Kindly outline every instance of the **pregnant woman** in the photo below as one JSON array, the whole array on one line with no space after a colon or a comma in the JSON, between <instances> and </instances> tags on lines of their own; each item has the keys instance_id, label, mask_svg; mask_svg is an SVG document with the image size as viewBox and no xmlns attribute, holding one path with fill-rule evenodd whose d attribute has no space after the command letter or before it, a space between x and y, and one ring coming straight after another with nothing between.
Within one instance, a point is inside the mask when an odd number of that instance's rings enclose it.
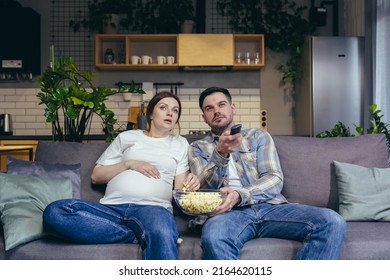
<instances>
[{"instance_id":1,"label":"pregnant woman","mask_svg":"<svg viewBox=\"0 0 390 280\"><path fill-rule=\"evenodd\" d=\"M72 242L87 244L122 243L132 243L139 244L143 250L144 259L178 259L177 243L178 233L176 224L172 212L172 188L181 189L184 183L188 190L199 190L199 181L195 175L189 173L188 158L188 142L184 137L173 134L173 128L178 124L181 113L181 103L178 97L168 92L160 92L153 97L148 105L146 115L148 126L148 130L131 130L120 133L100 157L97 161L91 177L93 183L102 184L107 184L105 195L98 203L76 199L67 199L54 202L45 209L43 219L45 232Z\"/></svg>"}]
</instances>

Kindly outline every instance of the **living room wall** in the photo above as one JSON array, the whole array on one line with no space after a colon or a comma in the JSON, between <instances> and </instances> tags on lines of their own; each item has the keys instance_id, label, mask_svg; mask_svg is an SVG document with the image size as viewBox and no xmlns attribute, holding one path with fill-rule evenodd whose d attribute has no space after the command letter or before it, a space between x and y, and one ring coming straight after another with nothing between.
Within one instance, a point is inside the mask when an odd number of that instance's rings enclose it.
<instances>
[{"instance_id":1,"label":"living room wall","mask_svg":"<svg viewBox=\"0 0 390 280\"><path fill-rule=\"evenodd\" d=\"M95 71L95 79L96 83L102 83L114 87L117 81L125 81L134 80L140 82L183 82L182 90L190 99L195 100L200 89L210 86L217 85L233 89L236 92L243 93L256 91L259 95L256 104L255 118L259 121L260 115L259 116L260 109L266 109L268 113L268 129L270 133L277 135L290 135L294 133L294 98L293 91L288 87L280 87L281 74L275 69L278 64L284 61L284 55L279 53L274 53L266 49L265 67L261 71L249 72L233 72L215 73L211 72L191 73L186 73L175 71L162 72L108 71ZM41 67L42 69L49 64L49 46L51 42L50 31L50 22L51 10L50 5L44 1L34 0L19 0L18 2L25 7L30 7L37 11L41 16L41 40L42 52ZM351 34L352 19L356 20L356 16L350 11L355 11L358 4L364 2L364 0L353 1L349 0L339 0L339 35L362 35L360 34ZM318 35L327 36L332 36L333 29L332 12L330 8L327 17L327 23L325 26L318 28ZM37 84L25 83L7 83L1 82L0 88L14 89L23 88L37 88ZM309 6L311 1L305 0L297 0L298 5L302 3ZM248 99L253 98L253 95L243 96ZM321 1L314 1L317 7ZM74 0L64 0L64 2L71 2ZM0 113L4 110L0 106ZM257 126L257 121L252 124ZM21 102L17 106L23 106ZM205 1L208 3L214 2L212 1ZM345 30L347 26L350 30ZM8 100L4 98L4 103ZM10 107L5 104L5 108ZM245 112L250 112L244 108Z\"/></svg>"}]
</instances>

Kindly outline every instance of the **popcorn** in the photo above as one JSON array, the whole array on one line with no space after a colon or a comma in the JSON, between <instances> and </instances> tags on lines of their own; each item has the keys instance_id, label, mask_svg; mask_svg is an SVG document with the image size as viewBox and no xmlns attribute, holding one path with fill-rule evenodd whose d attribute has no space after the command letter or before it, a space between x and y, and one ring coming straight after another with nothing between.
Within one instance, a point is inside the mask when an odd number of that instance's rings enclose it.
<instances>
[{"instance_id":1,"label":"popcorn","mask_svg":"<svg viewBox=\"0 0 390 280\"><path fill-rule=\"evenodd\" d=\"M178 199L178 203L183 210L192 214L205 214L213 212L217 206L219 206L223 199L219 192L188 192L181 195Z\"/></svg>"}]
</instances>

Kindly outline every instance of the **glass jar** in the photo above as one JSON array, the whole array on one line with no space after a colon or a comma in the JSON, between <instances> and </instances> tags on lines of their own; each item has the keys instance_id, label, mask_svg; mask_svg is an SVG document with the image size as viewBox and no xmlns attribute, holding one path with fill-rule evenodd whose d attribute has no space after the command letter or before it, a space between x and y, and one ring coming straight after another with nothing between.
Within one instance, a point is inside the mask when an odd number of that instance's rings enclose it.
<instances>
[{"instance_id":1,"label":"glass jar","mask_svg":"<svg viewBox=\"0 0 390 280\"><path fill-rule=\"evenodd\" d=\"M105 64L113 64L114 62L114 54L112 49L111 48L107 48L105 54Z\"/></svg>"}]
</instances>

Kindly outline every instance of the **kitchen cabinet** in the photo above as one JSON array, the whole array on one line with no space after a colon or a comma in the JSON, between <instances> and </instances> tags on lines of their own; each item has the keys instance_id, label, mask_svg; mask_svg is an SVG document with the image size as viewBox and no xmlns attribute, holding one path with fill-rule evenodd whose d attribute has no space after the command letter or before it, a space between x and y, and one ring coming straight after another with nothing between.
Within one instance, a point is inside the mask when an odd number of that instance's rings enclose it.
<instances>
[{"instance_id":1,"label":"kitchen cabinet","mask_svg":"<svg viewBox=\"0 0 390 280\"><path fill-rule=\"evenodd\" d=\"M178 69L177 58L177 35L175 34L159 35L131 34L97 34L96 37L95 59L97 68L104 70L174 70ZM152 58L152 62L148 64L131 64L131 56L136 56L140 57L145 56L149 56ZM157 64L157 56L173 56L175 60L173 64ZM115 64L106 64L104 59L105 53L107 49L113 49ZM120 60L119 56L122 51L124 58L123 63L118 63Z\"/></svg>"},{"instance_id":2,"label":"kitchen cabinet","mask_svg":"<svg viewBox=\"0 0 390 280\"><path fill-rule=\"evenodd\" d=\"M5 172L6 168L6 164L7 156L10 156L18 159L29 160L29 150L25 149L24 150L10 151L2 151L0 155L0 170ZM33 148L33 160L35 157L36 148L39 141L35 140L0 140L0 146L32 146Z\"/></svg>"},{"instance_id":3,"label":"kitchen cabinet","mask_svg":"<svg viewBox=\"0 0 390 280\"><path fill-rule=\"evenodd\" d=\"M238 70L249 70L253 69L253 70L261 68L265 65L264 44L264 35L240 34L234 34L234 57L240 51L244 56L248 51L252 55L250 64L246 64L244 60L243 63L237 63L236 59L234 60L233 69ZM258 53L259 57L258 58L258 62L255 63L253 56L254 53Z\"/></svg>"},{"instance_id":4,"label":"kitchen cabinet","mask_svg":"<svg viewBox=\"0 0 390 280\"><path fill-rule=\"evenodd\" d=\"M257 70L264 66L264 35L244 34L178 34L178 48L179 66L191 67L192 66L200 66L204 67L213 66L223 66L232 67L233 70ZM250 62L246 65L244 58L239 64L236 59L236 55L238 52L250 54ZM254 53L258 53L259 57L256 65L253 57Z\"/></svg>"},{"instance_id":5,"label":"kitchen cabinet","mask_svg":"<svg viewBox=\"0 0 390 280\"><path fill-rule=\"evenodd\" d=\"M232 66L234 62L234 49L233 34L179 34L178 45L179 66Z\"/></svg>"},{"instance_id":6,"label":"kitchen cabinet","mask_svg":"<svg viewBox=\"0 0 390 280\"><path fill-rule=\"evenodd\" d=\"M96 37L95 59L97 68L103 70L178 70L187 67L199 67L201 69L213 66L224 66L234 70L260 70L264 65L264 36L261 34L154 34L97 34ZM245 53L248 52L252 55L257 52L259 55L256 65L252 56L250 64L243 63L237 63L236 56L237 52ZM131 56L150 56L152 60L150 64L131 64ZM174 63L170 64L157 64L157 56L174 56ZM105 63L105 53L107 49L112 49L114 53L114 63Z\"/></svg>"}]
</instances>

